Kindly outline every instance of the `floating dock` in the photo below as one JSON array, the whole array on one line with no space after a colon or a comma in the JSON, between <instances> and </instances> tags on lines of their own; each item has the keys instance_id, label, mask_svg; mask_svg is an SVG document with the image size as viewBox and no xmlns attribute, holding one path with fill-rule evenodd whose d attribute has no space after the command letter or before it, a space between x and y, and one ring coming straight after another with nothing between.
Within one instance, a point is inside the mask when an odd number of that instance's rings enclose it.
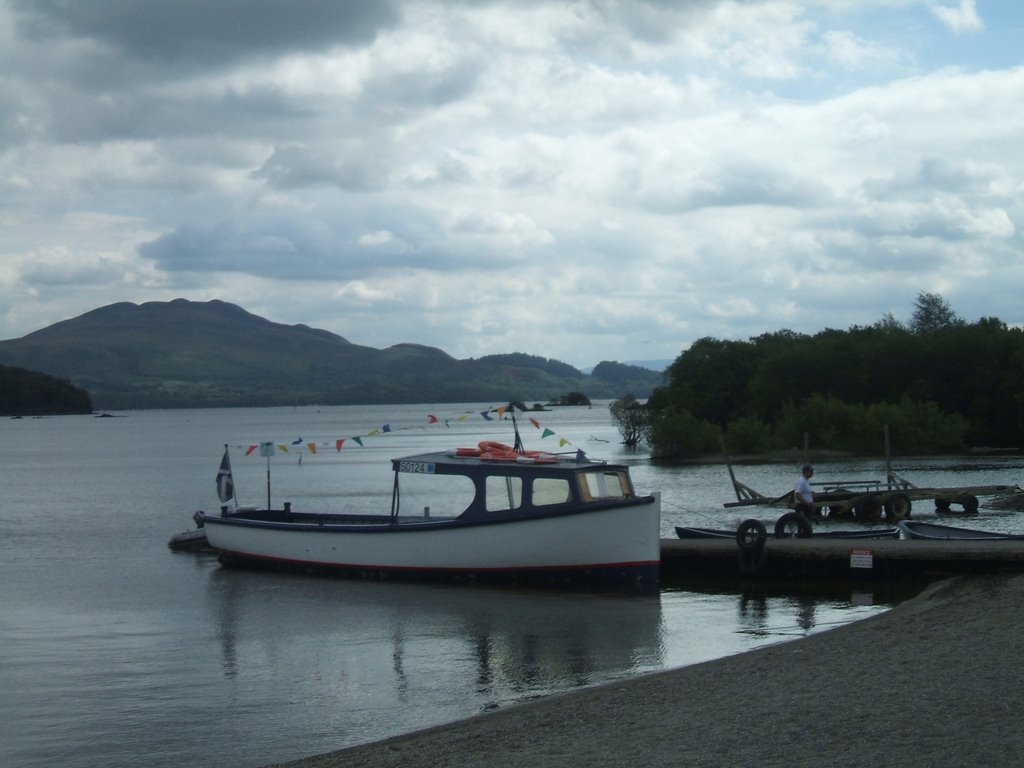
<instances>
[{"instance_id":1,"label":"floating dock","mask_svg":"<svg viewBox=\"0 0 1024 768\"><path fill-rule=\"evenodd\" d=\"M887 581L918 578L926 579L968 573L1024 572L1024 540L944 540L777 538L769 536L762 546L751 550L742 550L734 539L661 539L661 574L663 582L699 577L793 580L835 578Z\"/></svg>"}]
</instances>

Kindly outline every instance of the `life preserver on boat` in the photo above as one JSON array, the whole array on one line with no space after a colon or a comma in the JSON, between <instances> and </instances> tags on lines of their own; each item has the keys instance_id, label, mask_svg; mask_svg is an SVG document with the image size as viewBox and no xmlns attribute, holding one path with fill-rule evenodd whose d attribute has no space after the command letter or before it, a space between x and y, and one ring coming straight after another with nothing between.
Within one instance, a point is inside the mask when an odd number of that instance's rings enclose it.
<instances>
[{"instance_id":1,"label":"life preserver on boat","mask_svg":"<svg viewBox=\"0 0 1024 768\"><path fill-rule=\"evenodd\" d=\"M479 457L481 460L500 461L515 461L519 459L519 455L514 451L496 451L483 451Z\"/></svg>"},{"instance_id":2,"label":"life preserver on boat","mask_svg":"<svg viewBox=\"0 0 1024 768\"><path fill-rule=\"evenodd\" d=\"M480 452L479 457L483 460L502 461L517 460L520 454L515 451L513 447L496 441L481 441L478 445Z\"/></svg>"},{"instance_id":3,"label":"life preserver on boat","mask_svg":"<svg viewBox=\"0 0 1024 768\"><path fill-rule=\"evenodd\" d=\"M478 443L479 450L484 453L514 453L514 447L495 441L482 441Z\"/></svg>"},{"instance_id":4,"label":"life preserver on boat","mask_svg":"<svg viewBox=\"0 0 1024 768\"><path fill-rule=\"evenodd\" d=\"M461 447L456 449L455 455L459 457L479 457L482 452L479 448L469 448Z\"/></svg>"},{"instance_id":5,"label":"life preserver on boat","mask_svg":"<svg viewBox=\"0 0 1024 768\"><path fill-rule=\"evenodd\" d=\"M528 451L517 456L516 460L521 463L557 463L560 459L559 455L538 451Z\"/></svg>"}]
</instances>

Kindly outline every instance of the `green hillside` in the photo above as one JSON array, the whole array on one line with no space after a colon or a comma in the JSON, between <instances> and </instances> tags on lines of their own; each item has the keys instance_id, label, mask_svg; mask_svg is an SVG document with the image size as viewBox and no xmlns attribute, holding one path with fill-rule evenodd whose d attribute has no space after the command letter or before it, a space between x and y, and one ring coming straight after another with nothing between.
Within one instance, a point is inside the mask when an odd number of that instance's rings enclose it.
<instances>
[{"instance_id":1,"label":"green hillside","mask_svg":"<svg viewBox=\"0 0 1024 768\"><path fill-rule=\"evenodd\" d=\"M662 381L662 374L637 367L604 362L589 376L564 363L519 353L459 361L437 348L402 343L382 350L354 344L339 335L301 325L279 325L223 301L197 302L177 299L170 302L120 303L103 307L13 340L0 341L0 364L16 366L63 378L88 391L97 409L139 408L489 401L533 401L553 399L569 391L582 391L592 398L616 398L630 392L643 399Z\"/></svg>"}]
</instances>

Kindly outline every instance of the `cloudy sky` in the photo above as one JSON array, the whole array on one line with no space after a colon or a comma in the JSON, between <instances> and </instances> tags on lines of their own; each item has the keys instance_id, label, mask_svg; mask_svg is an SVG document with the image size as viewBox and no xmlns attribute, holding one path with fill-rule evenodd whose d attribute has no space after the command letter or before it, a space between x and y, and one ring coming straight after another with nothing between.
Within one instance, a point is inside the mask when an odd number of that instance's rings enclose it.
<instances>
[{"instance_id":1,"label":"cloudy sky","mask_svg":"<svg viewBox=\"0 0 1024 768\"><path fill-rule=\"evenodd\" d=\"M407 341L436 346L459 358L519 350L585 367L601 360L672 359L702 336L739 340L784 328L804 332L873 324L888 313L906 322L919 291L941 294L966 321L995 316L1012 325L1024 324L1024 10L1018 0L644 0L634 2L269 0L0 0L0 339L14 338L112 302L220 298L279 323L306 323L376 348Z\"/></svg>"}]
</instances>

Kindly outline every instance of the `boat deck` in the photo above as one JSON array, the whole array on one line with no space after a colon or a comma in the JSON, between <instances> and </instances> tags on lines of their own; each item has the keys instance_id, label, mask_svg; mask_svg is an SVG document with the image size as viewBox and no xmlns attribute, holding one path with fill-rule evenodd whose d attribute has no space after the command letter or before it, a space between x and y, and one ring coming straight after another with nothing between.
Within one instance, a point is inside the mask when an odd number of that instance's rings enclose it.
<instances>
[{"instance_id":1,"label":"boat deck","mask_svg":"<svg viewBox=\"0 0 1024 768\"><path fill-rule=\"evenodd\" d=\"M696 539L661 539L661 574L663 582L694 577L757 578L844 578L878 580L929 578L968 573L1024 572L1024 540L873 540L857 539L847 540L776 538L769 536L761 551L743 552L734 540Z\"/></svg>"}]
</instances>

